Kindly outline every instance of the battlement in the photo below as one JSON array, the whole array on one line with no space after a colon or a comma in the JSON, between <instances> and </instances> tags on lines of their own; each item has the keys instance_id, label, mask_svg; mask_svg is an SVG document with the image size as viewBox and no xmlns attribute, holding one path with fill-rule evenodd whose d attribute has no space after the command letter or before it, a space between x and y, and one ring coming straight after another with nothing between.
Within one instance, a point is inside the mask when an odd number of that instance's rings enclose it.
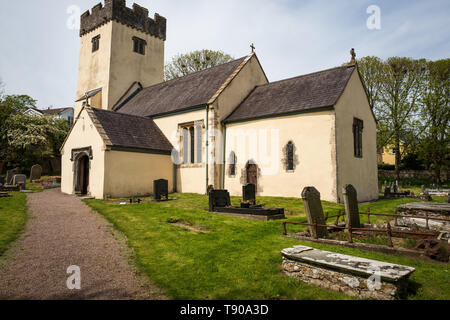
<instances>
[{"instance_id":1,"label":"battlement","mask_svg":"<svg viewBox=\"0 0 450 320\"><path fill-rule=\"evenodd\" d=\"M166 19L155 12L154 18L149 18L149 10L134 3L131 9L126 6L126 0L105 0L105 4L104 6L100 3L93 7L91 13L89 10L81 15L80 30L80 37L91 31L112 20L119 22L146 33L157 37L163 40L166 40Z\"/></svg>"}]
</instances>

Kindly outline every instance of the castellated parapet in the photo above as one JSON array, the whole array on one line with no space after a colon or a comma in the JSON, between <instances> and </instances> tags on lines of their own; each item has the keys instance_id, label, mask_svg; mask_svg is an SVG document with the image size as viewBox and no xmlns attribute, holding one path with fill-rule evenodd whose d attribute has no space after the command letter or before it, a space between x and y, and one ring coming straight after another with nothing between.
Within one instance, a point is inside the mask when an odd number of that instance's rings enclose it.
<instances>
[{"instance_id":1,"label":"castellated parapet","mask_svg":"<svg viewBox=\"0 0 450 320\"><path fill-rule=\"evenodd\" d=\"M122 23L136 29L164 40L166 40L166 19L155 12L154 19L150 18L148 9L147 9L136 4L131 8L126 7L126 0L105 0L105 4L104 6L100 3L93 7L91 13L89 10L81 15L80 30L80 37L91 31L112 20Z\"/></svg>"}]
</instances>

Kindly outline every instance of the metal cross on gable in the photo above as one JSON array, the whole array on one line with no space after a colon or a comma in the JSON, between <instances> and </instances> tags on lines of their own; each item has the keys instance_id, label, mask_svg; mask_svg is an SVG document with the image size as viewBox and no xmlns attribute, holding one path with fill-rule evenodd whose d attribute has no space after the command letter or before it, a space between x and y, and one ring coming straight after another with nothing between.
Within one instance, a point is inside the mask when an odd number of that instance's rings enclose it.
<instances>
[{"instance_id":1,"label":"metal cross on gable","mask_svg":"<svg viewBox=\"0 0 450 320\"><path fill-rule=\"evenodd\" d=\"M255 47L253 43L250 45L251 51L253 53L254 53L256 48Z\"/></svg>"}]
</instances>

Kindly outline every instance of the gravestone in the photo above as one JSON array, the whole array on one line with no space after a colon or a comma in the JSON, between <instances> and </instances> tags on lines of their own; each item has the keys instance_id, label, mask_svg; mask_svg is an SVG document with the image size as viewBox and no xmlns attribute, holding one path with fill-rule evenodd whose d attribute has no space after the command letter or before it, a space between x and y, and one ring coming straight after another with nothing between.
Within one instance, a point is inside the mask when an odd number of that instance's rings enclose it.
<instances>
[{"instance_id":1,"label":"gravestone","mask_svg":"<svg viewBox=\"0 0 450 320\"><path fill-rule=\"evenodd\" d=\"M7 171L5 184L7 185L11 185L13 183L13 179L14 175L19 174L19 168L15 168Z\"/></svg>"},{"instance_id":2,"label":"gravestone","mask_svg":"<svg viewBox=\"0 0 450 320\"><path fill-rule=\"evenodd\" d=\"M230 195L228 191L226 190L211 190L209 193L209 212L213 212L215 207L224 207L231 206Z\"/></svg>"},{"instance_id":3,"label":"gravestone","mask_svg":"<svg viewBox=\"0 0 450 320\"><path fill-rule=\"evenodd\" d=\"M255 205L256 203L256 186L253 184L248 184L244 186L243 187L243 200L244 202L248 201L250 204Z\"/></svg>"},{"instance_id":4,"label":"gravestone","mask_svg":"<svg viewBox=\"0 0 450 320\"><path fill-rule=\"evenodd\" d=\"M394 192L394 193L398 193L398 181L396 180L394 184L394 190L393 188Z\"/></svg>"},{"instance_id":5,"label":"gravestone","mask_svg":"<svg viewBox=\"0 0 450 320\"><path fill-rule=\"evenodd\" d=\"M154 200L159 200L157 201L164 200L168 200L168 181L164 179L160 179L158 180L154 180Z\"/></svg>"},{"instance_id":6,"label":"gravestone","mask_svg":"<svg viewBox=\"0 0 450 320\"><path fill-rule=\"evenodd\" d=\"M357 199L357 191L351 184L344 186L343 191L344 200L346 215L347 227L351 226L353 228L360 228L361 226L360 221L358 204Z\"/></svg>"},{"instance_id":7,"label":"gravestone","mask_svg":"<svg viewBox=\"0 0 450 320\"><path fill-rule=\"evenodd\" d=\"M313 187L305 187L301 194L303 201L306 214L309 224L313 224L316 223L321 225L325 225L326 223L323 212L322 204L321 204L319 191ZM309 226L310 234L315 238L325 238L328 234L327 228L317 226L317 228L313 226Z\"/></svg>"},{"instance_id":8,"label":"gravestone","mask_svg":"<svg viewBox=\"0 0 450 320\"><path fill-rule=\"evenodd\" d=\"M42 167L40 165L36 164L31 167L30 176L30 182L33 182L35 180L39 180L41 177L42 171Z\"/></svg>"},{"instance_id":9,"label":"gravestone","mask_svg":"<svg viewBox=\"0 0 450 320\"><path fill-rule=\"evenodd\" d=\"M20 186L22 190L25 190L26 188L26 176L22 174L17 174L13 176L13 178L12 185L16 186Z\"/></svg>"}]
</instances>

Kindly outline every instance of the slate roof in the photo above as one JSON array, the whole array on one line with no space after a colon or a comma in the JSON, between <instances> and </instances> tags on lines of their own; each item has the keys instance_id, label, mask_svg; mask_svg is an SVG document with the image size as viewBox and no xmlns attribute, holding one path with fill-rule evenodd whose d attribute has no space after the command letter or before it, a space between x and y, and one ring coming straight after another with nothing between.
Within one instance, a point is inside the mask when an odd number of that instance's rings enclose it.
<instances>
[{"instance_id":1,"label":"slate roof","mask_svg":"<svg viewBox=\"0 0 450 320\"><path fill-rule=\"evenodd\" d=\"M67 110L71 109L73 108L67 107L65 108L45 109L38 110L43 114L50 115L56 115L61 113Z\"/></svg>"},{"instance_id":2,"label":"slate roof","mask_svg":"<svg viewBox=\"0 0 450 320\"><path fill-rule=\"evenodd\" d=\"M171 144L152 119L138 116L123 114L96 108L91 108L93 113L109 139L112 146L118 147L144 149L149 150L167 152L171 152L173 148Z\"/></svg>"},{"instance_id":3,"label":"slate roof","mask_svg":"<svg viewBox=\"0 0 450 320\"><path fill-rule=\"evenodd\" d=\"M256 87L246 98L224 121L226 123L256 118L285 114L293 112L307 111L322 107L327 107L335 105L345 88L355 67L351 67L343 66L297 77L267 84Z\"/></svg>"},{"instance_id":4,"label":"slate roof","mask_svg":"<svg viewBox=\"0 0 450 320\"><path fill-rule=\"evenodd\" d=\"M184 110L197 106L206 105L238 67L249 57L244 57L236 60L182 77L151 86L143 89L117 112L147 117Z\"/></svg>"}]
</instances>

